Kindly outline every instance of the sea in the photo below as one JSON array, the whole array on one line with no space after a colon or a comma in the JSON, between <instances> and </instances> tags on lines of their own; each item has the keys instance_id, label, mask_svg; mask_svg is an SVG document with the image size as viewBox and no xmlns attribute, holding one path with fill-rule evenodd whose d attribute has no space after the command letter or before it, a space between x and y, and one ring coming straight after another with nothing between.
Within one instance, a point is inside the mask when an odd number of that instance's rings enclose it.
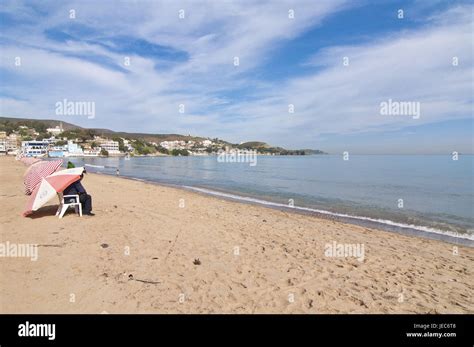
<instances>
[{"instance_id":1,"label":"sea","mask_svg":"<svg viewBox=\"0 0 474 347\"><path fill-rule=\"evenodd\" d=\"M163 157L101 158L68 158L77 166L85 166L88 172L115 175L118 169L121 177L140 180L178 187L222 198L318 216L399 233L440 240L474 247L474 155L460 155L455 161L451 155L351 155L346 161L342 155L308 155L304 156L258 156L255 163L218 161L216 156Z\"/></svg>"}]
</instances>

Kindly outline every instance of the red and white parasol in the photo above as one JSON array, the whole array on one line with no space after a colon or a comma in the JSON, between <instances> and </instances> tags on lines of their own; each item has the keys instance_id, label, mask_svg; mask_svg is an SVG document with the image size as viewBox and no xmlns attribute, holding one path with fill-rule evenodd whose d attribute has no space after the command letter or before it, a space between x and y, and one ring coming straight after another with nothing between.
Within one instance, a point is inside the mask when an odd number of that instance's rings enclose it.
<instances>
[{"instance_id":1,"label":"red and white parasol","mask_svg":"<svg viewBox=\"0 0 474 347\"><path fill-rule=\"evenodd\" d=\"M34 163L42 161L42 159L40 159L32 157L21 157L19 160L24 164L27 166L34 164Z\"/></svg>"},{"instance_id":2,"label":"red and white parasol","mask_svg":"<svg viewBox=\"0 0 474 347\"><path fill-rule=\"evenodd\" d=\"M26 216L37 210L45 204L57 194L61 192L71 184L80 179L80 177L84 170L84 167L77 167L56 172L42 179L40 183L33 192L30 197L23 215Z\"/></svg>"},{"instance_id":3,"label":"red and white parasol","mask_svg":"<svg viewBox=\"0 0 474 347\"><path fill-rule=\"evenodd\" d=\"M24 178L25 192L29 196L34 190L41 182L43 178L48 176L55 172L62 164L63 160L56 160L54 161L41 161L33 164L26 170Z\"/></svg>"}]
</instances>

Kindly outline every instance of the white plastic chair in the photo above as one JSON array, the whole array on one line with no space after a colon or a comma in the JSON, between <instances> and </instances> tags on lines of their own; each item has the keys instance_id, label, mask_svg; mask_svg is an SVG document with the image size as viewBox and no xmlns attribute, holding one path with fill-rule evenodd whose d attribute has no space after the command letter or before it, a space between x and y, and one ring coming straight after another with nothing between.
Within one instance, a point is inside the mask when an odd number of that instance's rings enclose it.
<instances>
[{"instance_id":1,"label":"white plastic chair","mask_svg":"<svg viewBox=\"0 0 474 347\"><path fill-rule=\"evenodd\" d=\"M59 216L60 220L62 218L69 207L73 207L75 208L75 212L79 214L80 217L82 217L82 206L80 202L79 195L66 195L58 194L60 202L58 209L56 213L56 216L60 215ZM75 202L71 202L67 203L66 204L65 199L72 199L70 198L75 198Z\"/></svg>"}]
</instances>

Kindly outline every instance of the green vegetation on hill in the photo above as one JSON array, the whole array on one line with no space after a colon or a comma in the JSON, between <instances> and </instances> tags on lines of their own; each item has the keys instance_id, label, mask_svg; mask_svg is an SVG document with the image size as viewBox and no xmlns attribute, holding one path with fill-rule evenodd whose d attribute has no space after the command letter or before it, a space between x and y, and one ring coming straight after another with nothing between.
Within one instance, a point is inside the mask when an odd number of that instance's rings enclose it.
<instances>
[{"instance_id":1,"label":"green vegetation on hill","mask_svg":"<svg viewBox=\"0 0 474 347\"><path fill-rule=\"evenodd\" d=\"M132 146L135 150L136 154L141 155L146 155L156 153L156 148L153 146L147 145L145 141L139 140L134 140L136 141L132 142Z\"/></svg>"},{"instance_id":2,"label":"green vegetation on hill","mask_svg":"<svg viewBox=\"0 0 474 347\"><path fill-rule=\"evenodd\" d=\"M185 149L173 149L171 152L172 155L175 156L188 156L189 154L189 152Z\"/></svg>"},{"instance_id":3,"label":"green vegetation on hill","mask_svg":"<svg viewBox=\"0 0 474 347\"><path fill-rule=\"evenodd\" d=\"M60 134L61 139L62 138L66 138L69 140L79 139L82 143L83 142L94 139L94 136L97 136L97 133L92 129L87 129L79 128L77 129L72 129L64 131Z\"/></svg>"},{"instance_id":4,"label":"green vegetation on hill","mask_svg":"<svg viewBox=\"0 0 474 347\"><path fill-rule=\"evenodd\" d=\"M326 154L322 151L318 150L303 149L299 150L288 150L281 147L272 147L264 142L253 141L247 142L241 144L236 147L240 149L255 150L259 153L267 154L284 155L303 155L322 154Z\"/></svg>"},{"instance_id":5,"label":"green vegetation on hill","mask_svg":"<svg viewBox=\"0 0 474 347\"><path fill-rule=\"evenodd\" d=\"M45 132L47 128L53 128L57 126L62 125L64 130L77 129L82 129L82 128L72 124L65 122L54 120L31 119L23 118L0 117L0 131L7 131L6 129L14 130L19 126L26 126L29 128L34 128L38 133Z\"/></svg>"},{"instance_id":6,"label":"green vegetation on hill","mask_svg":"<svg viewBox=\"0 0 474 347\"><path fill-rule=\"evenodd\" d=\"M203 137L189 136L174 134L154 134L138 133L116 132L108 129L90 128L83 128L70 123L54 120L49 120L0 117L0 131L5 131L8 135L17 130L24 140L50 138L50 136L45 129L61 125L64 130L59 137L71 140L78 140L79 143L90 142L97 136L107 138L111 138L115 141L119 142L119 150L123 152L127 151L123 139L128 139L134 149L136 154L140 155L155 154L158 152L163 154L180 155L185 156L189 155L189 151L184 149L180 151L176 149L170 152L159 144L164 141L193 141L199 143L207 139ZM254 141L246 142L238 145L216 138L212 139L213 145L206 148L205 152L210 153L214 153L227 148L236 148L244 150L255 150L261 154L286 155L299 155L326 154L319 150L306 149L294 150L290 150L279 147L273 147L264 142ZM92 142L91 147L98 147L98 143ZM191 152L198 148L199 144L189 150L191 149ZM24 126L29 129L19 129L20 126ZM38 135L33 133L32 128L38 133Z\"/></svg>"}]
</instances>

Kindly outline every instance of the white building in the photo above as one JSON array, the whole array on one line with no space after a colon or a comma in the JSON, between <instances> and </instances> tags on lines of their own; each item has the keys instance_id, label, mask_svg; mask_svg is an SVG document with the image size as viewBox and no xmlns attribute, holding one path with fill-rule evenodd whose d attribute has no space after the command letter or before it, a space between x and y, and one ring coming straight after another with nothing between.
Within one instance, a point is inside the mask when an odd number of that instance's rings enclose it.
<instances>
[{"instance_id":1,"label":"white building","mask_svg":"<svg viewBox=\"0 0 474 347\"><path fill-rule=\"evenodd\" d=\"M69 157L82 156L86 156L86 150L83 150L78 144L73 142L74 141L69 140L66 145L50 147L48 154L51 157ZM87 156L98 156L101 150L87 150Z\"/></svg>"},{"instance_id":2,"label":"white building","mask_svg":"<svg viewBox=\"0 0 474 347\"><path fill-rule=\"evenodd\" d=\"M7 152L7 147L6 132L4 131L0 131L0 153L4 154L5 153Z\"/></svg>"},{"instance_id":3,"label":"white building","mask_svg":"<svg viewBox=\"0 0 474 347\"><path fill-rule=\"evenodd\" d=\"M88 157L96 157L100 155L100 150L98 149L94 149L86 150L87 149L83 150L83 156Z\"/></svg>"},{"instance_id":4,"label":"white building","mask_svg":"<svg viewBox=\"0 0 474 347\"><path fill-rule=\"evenodd\" d=\"M0 138L0 153L5 154L7 152L6 147L6 138Z\"/></svg>"},{"instance_id":5,"label":"white building","mask_svg":"<svg viewBox=\"0 0 474 347\"><path fill-rule=\"evenodd\" d=\"M98 141L98 142L101 148L102 149L106 150L109 154L109 155L120 154L119 147L119 142L111 140L106 140L102 139Z\"/></svg>"},{"instance_id":6,"label":"white building","mask_svg":"<svg viewBox=\"0 0 474 347\"><path fill-rule=\"evenodd\" d=\"M184 149L186 148L186 144L185 141L164 141L159 144L162 146L162 147L168 150L179 149Z\"/></svg>"},{"instance_id":7,"label":"white building","mask_svg":"<svg viewBox=\"0 0 474 347\"><path fill-rule=\"evenodd\" d=\"M171 142L169 141L162 141L161 143L160 141L160 146L161 146L166 149L169 150L171 145Z\"/></svg>"},{"instance_id":8,"label":"white building","mask_svg":"<svg viewBox=\"0 0 474 347\"><path fill-rule=\"evenodd\" d=\"M68 141L67 146L68 157L69 156L82 156L84 153L81 147L77 144L71 141Z\"/></svg>"},{"instance_id":9,"label":"white building","mask_svg":"<svg viewBox=\"0 0 474 347\"><path fill-rule=\"evenodd\" d=\"M53 136L52 136L49 138L43 139L43 142L47 142L51 145L54 145L58 140Z\"/></svg>"},{"instance_id":10,"label":"white building","mask_svg":"<svg viewBox=\"0 0 474 347\"><path fill-rule=\"evenodd\" d=\"M127 150L129 152L133 152L134 149L129 140L125 139L123 139L124 146Z\"/></svg>"},{"instance_id":11,"label":"white building","mask_svg":"<svg viewBox=\"0 0 474 347\"><path fill-rule=\"evenodd\" d=\"M8 136L6 136L6 132L2 131L1 133L0 131L0 152L6 153L15 154L17 153L18 149L17 140L18 142L17 134L13 133Z\"/></svg>"},{"instance_id":12,"label":"white building","mask_svg":"<svg viewBox=\"0 0 474 347\"><path fill-rule=\"evenodd\" d=\"M46 131L51 134L54 135L58 135L63 132L62 125L62 124L59 126L57 126L53 128L47 128Z\"/></svg>"},{"instance_id":13,"label":"white building","mask_svg":"<svg viewBox=\"0 0 474 347\"><path fill-rule=\"evenodd\" d=\"M6 139L6 148L7 152L16 152L18 149L18 138L17 134L11 133Z\"/></svg>"},{"instance_id":14,"label":"white building","mask_svg":"<svg viewBox=\"0 0 474 347\"><path fill-rule=\"evenodd\" d=\"M24 156L31 157L44 156L48 153L49 143L46 141L22 141L22 148L21 148L24 155Z\"/></svg>"}]
</instances>

